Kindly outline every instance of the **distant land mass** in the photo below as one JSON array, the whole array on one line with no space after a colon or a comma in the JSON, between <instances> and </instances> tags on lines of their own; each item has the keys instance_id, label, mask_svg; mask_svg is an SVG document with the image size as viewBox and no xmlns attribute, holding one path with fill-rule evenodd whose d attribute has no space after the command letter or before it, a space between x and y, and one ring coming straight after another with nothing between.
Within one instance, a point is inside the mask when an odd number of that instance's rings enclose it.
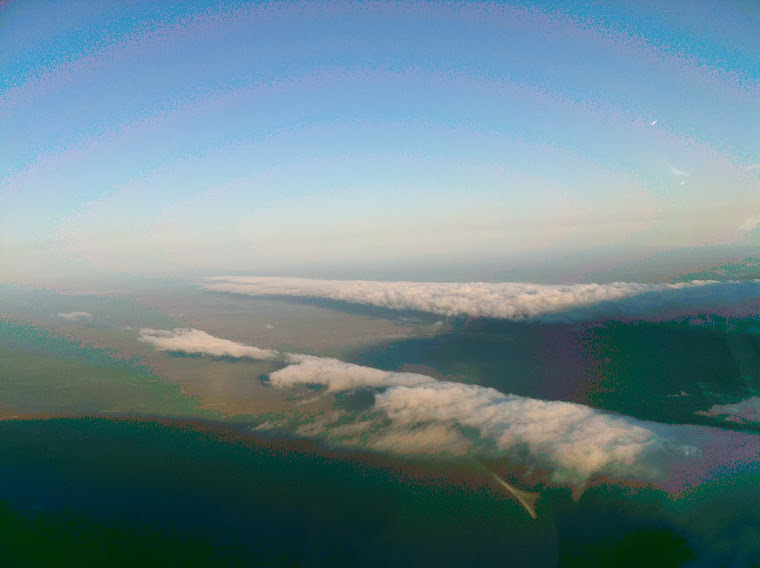
<instances>
[{"instance_id":1,"label":"distant land mass","mask_svg":"<svg viewBox=\"0 0 760 568\"><path fill-rule=\"evenodd\" d=\"M743 259L709 265L696 270L681 274L672 278L672 282L680 282L696 280L716 280L720 281L733 280L747 280L760 278L760 256L751 256Z\"/></svg>"}]
</instances>

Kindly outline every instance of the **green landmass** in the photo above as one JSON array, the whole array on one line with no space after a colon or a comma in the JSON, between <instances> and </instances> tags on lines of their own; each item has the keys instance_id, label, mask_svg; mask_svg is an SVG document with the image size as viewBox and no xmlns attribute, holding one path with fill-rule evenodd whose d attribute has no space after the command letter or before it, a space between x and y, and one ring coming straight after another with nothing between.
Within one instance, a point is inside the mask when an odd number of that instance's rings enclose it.
<instances>
[{"instance_id":1,"label":"green landmass","mask_svg":"<svg viewBox=\"0 0 760 568\"><path fill-rule=\"evenodd\" d=\"M719 281L760 279L760 256L751 256L743 259L705 266L698 269L677 275L670 279L674 282L685 282L695 280L715 280Z\"/></svg>"}]
</instances>

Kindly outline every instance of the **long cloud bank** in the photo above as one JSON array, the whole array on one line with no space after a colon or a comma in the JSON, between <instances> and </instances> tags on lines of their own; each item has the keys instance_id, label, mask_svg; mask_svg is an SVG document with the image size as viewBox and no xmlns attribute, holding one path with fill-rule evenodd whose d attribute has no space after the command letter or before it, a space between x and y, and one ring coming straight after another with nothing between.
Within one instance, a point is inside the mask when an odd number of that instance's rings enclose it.
<instances>
[{"instance_id":1,"label":"long cloud bank","mask_svg":"<svg viewBox=\"0 0 760 568\"><path fill-rule=\"evenodd\" d=\"M471 449L489 454L509 456L524 448L530 451L529 459L533 464L551 467L559 477L580 482L597 473L612 475L631 473L632 469L641 470L636 462L651 446L657 446L657 435L632 419L606 414L582 405L558 401L546 401L502 393L494 389L476 385L437 380L428 376L410 373L394 373L328 359L309 357L270 374L270 383L276 386L321 385L331 392L370 388L383 389L374 395L374 404L360 432L348 427L342 440L356 445L408 454L420 453L447 454L465 453ZM335 439L345 433L339 430L328 438ZM339 427L343 417L336 417L332 424ZM473 430L477 435L468 437L467 432ZM389 424L378 428L386 420Z\"/></svg>"},{"instance_id":2,"label":"long cloud bank","mask_svg":"<svg viewBox=\"0 0 760 568\"><path fill-rule=\"evenodd\" d=\"M319 413L310 419L299 418L298 423L289 422L292 418L270 421L263 428L291 430L301 435L319 438L334 444L400 454L422 454L444 456L466 455L491 459L497 458L550 471L553 482L563 482L579 487L596 474L641 479L653 477L665 447L664 440L651 426L632 418L606 413L581 405L567 402L539 400L503 393L491 388L439 380L422 374L393 372L347 363L336 359L266 350L218 338L198 330L180 329L169 331L142 329L139 338L161 350L254 359L279 360L284 366L268 375L271 387L286 388L320 385L325 393L336 394L367 389L372 393L372 402L365 409L348 411L335 405L332 413ZM313 391L303 389L304 396L313 397Z\"/></svg>"},{"instance_id":3,"label":"long cloud bank","mask_svg":"<svg viewBox=\"0 0 760 568\"><path fill-rule=\"evenodd\" d=\"M574 319L583 319L609 314L628 315L671 307L702 306L714 302L737 302L760 297L760 281L731 282L697 281L681 283L632 283L549 285L522 283L439 283L324 280L270 277L214 277L203 280L201 285L204 290L259 296L288 296L327 299L399 310L416 310L447 316L467 316L519 320L532 319L565 314Z\"/></svg>"}]
</instances>

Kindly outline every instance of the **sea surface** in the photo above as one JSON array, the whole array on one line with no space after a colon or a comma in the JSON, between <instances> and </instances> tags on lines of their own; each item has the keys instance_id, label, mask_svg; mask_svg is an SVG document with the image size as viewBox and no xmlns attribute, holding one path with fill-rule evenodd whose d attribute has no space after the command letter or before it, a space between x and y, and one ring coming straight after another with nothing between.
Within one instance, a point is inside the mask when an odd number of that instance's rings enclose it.
<instances>
[{"instance_id":1,"label":"sea surface","mask_svg":"<svg viewBox=\"0 0 760 568\"><path fill-rule=\"evenodd\" d=\"M602 321L544 324L455 319L310 300L247 298L201 292L187 285L164 285L135 290L82 291L0 287L0 561L6 566L492 566L760 566L760 482L756 422L731 420L709 409L757 396L760 377L760 330L755 320L706 317L667 321ZM705 453L703 458L688 458L668 484L595 477L582 490L551 483L502 460L482 461L466 456L405 456L331 445L324 440L256 428L273 417L333 410L318 393L305 405L286 390L271 389L261 378L277 368L274 363L164 353L137 339L140 329L194 328L248 345L335 358L379 369L414 372L534 398L573 402L659 424L692 428ZM537 497L535 520L509 491L492 479L494 471L514 487ZM348 396L338 401L344 410L357 401ZM76 320L60 316L78 312L89 314Z\"/></svg>"}]
</instances>

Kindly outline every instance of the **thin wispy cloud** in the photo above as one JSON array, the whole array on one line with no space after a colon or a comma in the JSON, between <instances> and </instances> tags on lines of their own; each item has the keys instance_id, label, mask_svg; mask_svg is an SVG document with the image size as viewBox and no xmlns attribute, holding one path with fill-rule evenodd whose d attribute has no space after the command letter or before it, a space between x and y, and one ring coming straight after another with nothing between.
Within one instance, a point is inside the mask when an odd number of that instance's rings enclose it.
<instances>
[{"instance_id":1,"label":"thin wispy cloud","mask_svg":"<svg viewBox=\"0 0 760 568\"><path fill-rule=\"evenodd\" d=\"M690 173L680 169L672 165L670 165L670 170L672 174L678 177L689 177Z\"/></svg>"}]
</instances>

